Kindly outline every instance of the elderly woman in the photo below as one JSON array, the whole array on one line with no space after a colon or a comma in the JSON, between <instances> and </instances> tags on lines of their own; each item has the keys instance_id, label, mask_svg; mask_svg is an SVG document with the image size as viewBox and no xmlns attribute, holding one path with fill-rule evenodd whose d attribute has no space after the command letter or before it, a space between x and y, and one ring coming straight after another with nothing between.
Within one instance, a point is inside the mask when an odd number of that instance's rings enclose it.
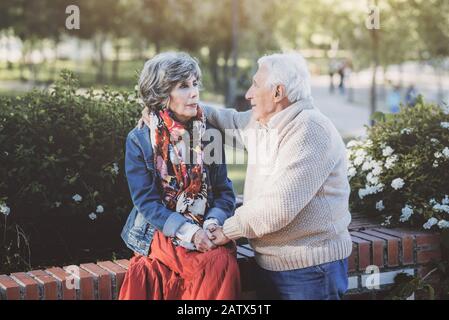
<instances>
[{"instance_id":1,"label":"elderly woman","mask_svg":"<svg viewBox=\"0 0 449 320\"><path fill-rule=\"evenodd\" d=\"M199 103L199 87L201 72L195 59L184 53L162 53L146 62L140 76L139 85L140 95L145 105L151 112L151 121L146 121L144 126L136 126L127 137L125 162L126 174L134 207L129 216L122 232L122 237L126 244L135 254L131 261L120 292L119 299L238 299L240 290L240 278L234 242L220 247L213 243L214 238L210 232L223 224L225 220L233 214L235 206L235 198L224 160L219 163L206 164L204 149L206 144L201 139L209 127ZM224 156L223 146L219 144L219 149Z\"/></svg>"}]
</instances>

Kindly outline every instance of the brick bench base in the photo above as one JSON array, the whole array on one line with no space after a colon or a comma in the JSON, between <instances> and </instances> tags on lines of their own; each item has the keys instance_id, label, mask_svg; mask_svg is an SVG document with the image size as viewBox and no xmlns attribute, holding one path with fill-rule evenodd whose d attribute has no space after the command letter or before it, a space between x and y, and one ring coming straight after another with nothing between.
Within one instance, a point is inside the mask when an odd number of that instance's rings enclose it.
<instances>
[{"instance_id":1,"label":"brick bench base","mask_svg":"<svg viewBox=\"0 0 449 320\"><path fill-rule=\"evenodd\" d=\"M401 229L391 229L381 228L372 224L367 220L355 218L351 225L350 230L353 242L353 251L348 261L349 271L349 289L346 299L380 299L385 295L385 291L393 282L395 275L401 272L424 275L427 271L426 264L432 260L441 261L440 239L438 234L426 232ZM16 299L53 300L59 299L70 300L80 299L85 300L93 300L97 299L106 300L116 299L129 264L129 260L117 260L83 264L79 266L55 267L44 270L36 270L29 272L20 272L7 275L0 275L0 298L10 300ZM247 244L241 243L238 247L238 258L241 274L243 294L242 299L255 299L255 283L260 280L257 276L253 249ZM373 288L378 279L379 288Z\"/></svg>"}]
</instances>

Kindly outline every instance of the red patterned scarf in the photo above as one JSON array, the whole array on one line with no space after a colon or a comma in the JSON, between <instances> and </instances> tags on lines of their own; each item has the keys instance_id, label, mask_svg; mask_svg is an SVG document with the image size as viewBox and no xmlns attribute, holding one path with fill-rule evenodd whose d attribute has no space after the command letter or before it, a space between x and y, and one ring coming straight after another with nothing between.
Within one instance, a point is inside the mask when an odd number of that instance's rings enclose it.
<instances>
[{"instance_id":1,"label":"red patterned scarf","mask_svg":"<svg viewBox=\"0 0 449 320\"><path fill-rule=\"evenodd\" d=\"M172 112L167 108L156 113L151 113L151 123L147 124L150 128L151 141L154 153L154 162L157 173L160 179L162 191L162 199L165 206L170 209L181 213L202 227L207 203L207 194L206 173L203 166L204 153L201 142L206 126L205 115L199 106L197 116L190 120L185 124L175 120Z\"/></svg>"}]
</instances>

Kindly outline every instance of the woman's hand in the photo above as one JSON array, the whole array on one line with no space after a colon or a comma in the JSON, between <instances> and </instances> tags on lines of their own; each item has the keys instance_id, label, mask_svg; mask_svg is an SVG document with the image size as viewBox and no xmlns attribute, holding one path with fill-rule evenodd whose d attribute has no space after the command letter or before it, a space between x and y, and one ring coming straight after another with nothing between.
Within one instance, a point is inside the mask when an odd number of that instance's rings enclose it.
<instances>
[{"instance_id":1,"label":"woman's hand","mask_svg":"<svg viewBox=\"0 0 449 320\"><path fill-rule=\"evenodd\" d=\"M211 232L213 237L214 237L212 241L213 241L214 244L218 246L227 244L227 243L231 241L223 232L223 228L221 227L217 227L212 231Z\"/></svg>"},{"instance_id":2,"label":"woman's hand","mask_svg":"<svg viewBox=\"0 0 449 320\"><path fill-rule=\"evenodd\" d=\"M148 127L151 122L151 119L150 112L148 107L146 107L142 110L141 115L142 115L141 117L138 121L137 127L140 129L141 128L145 125L143 124L147 124Z\"/></svg>"},{"instance_id":3,"label":"woman's hand","mask_svg":"<svg viewBox=\"0 0 449 320\"><path fill-rule=\"evenodd\" d=\"M208 237L206 233L203 229L199 229L194 235L193 238L193 242L197 250L201 252L206 252L216 248L217 247Z\"/></svg>"}]
</instances>

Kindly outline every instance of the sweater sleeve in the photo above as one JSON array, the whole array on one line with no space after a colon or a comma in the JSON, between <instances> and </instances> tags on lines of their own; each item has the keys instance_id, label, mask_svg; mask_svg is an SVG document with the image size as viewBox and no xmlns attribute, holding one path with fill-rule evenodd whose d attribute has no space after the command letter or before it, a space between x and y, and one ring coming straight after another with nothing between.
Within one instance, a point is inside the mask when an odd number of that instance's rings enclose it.
<instances>
[{"instance_id":1,"label":"sweater sleeve","mask_svg":"<svg viewBox=\"0 0 449 320\"><path fill-rule=\"evenodd\" d=\"M244 129L250 124L252 115L252 111L251 110L244 112L239 112L234 109L228 108L218 108L207 106L202 106L206 116L208 122L225 134L225 143L232 146L235 138L238 147L243 148L245 147L245 142L242 134Z\"/></svg>"},{"instance_id":2,"label":"sweater sleeve","mask_svg":"<svg viewBox=\"0 0 449 320\"><path fill-rule=\"evenodd\" d=\"M277 157L274 173L268 176L265 185L260 194L255 197L236 210L234 216L227 219L224 225L224 234L231 239L236 239L241 237L252 238L258 238L270 233L276 232L289 224L311 200L329 176L335 164L332 151L330 134L322 127L311 120L301 125L301 130L292 130L292 133L286 136L281 143Z\"/></svg>"}]
</instances>

